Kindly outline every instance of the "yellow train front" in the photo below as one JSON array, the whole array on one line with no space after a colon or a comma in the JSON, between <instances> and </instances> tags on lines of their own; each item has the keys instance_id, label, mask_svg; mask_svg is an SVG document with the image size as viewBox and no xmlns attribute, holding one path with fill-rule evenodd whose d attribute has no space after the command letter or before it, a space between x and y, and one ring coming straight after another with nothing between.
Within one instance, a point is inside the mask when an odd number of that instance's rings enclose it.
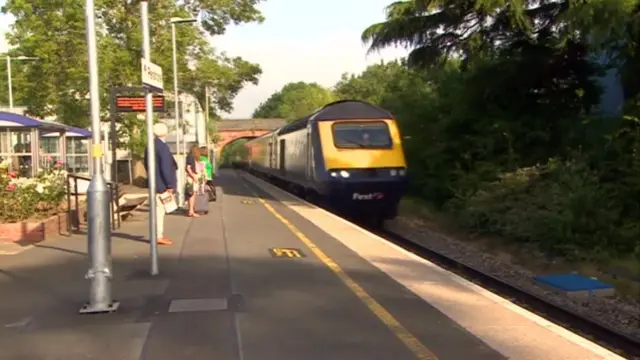
<instances>
[{"instance_id":1,"label":"yellow train front","mask_svg":"<svg viewBox=\"0 0 640 360\"><path fill-rule=\"evenodd\" d=\"M402 140L396 120L389 112L366 102L350 100L331 103L309 115L246 143L246 155L242 162L250 171L282 183L301 195L313 198L349 215L358 215L377 222L396 217L399 201L408 189L407 166L402 146Z\"/></svg>"}]
</instances>

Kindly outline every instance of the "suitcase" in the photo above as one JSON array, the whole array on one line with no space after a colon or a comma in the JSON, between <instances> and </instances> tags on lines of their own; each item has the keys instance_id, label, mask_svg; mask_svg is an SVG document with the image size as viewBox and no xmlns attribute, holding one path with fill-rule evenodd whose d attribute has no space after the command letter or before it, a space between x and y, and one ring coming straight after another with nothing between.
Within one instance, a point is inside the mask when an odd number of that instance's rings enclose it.
<instances>
[{"instance_id":1,"label":"suitcase","mask_svg":"<svg viewBox=\"0 0 640 360\"><path fill-rule=\"evenodd\" d=\"M195 194L195 200L194 209L196 213L201 214L208 214L209 210L209 195L205 188L206 185L202 184L198 186L198 188Z\"/></svg>"},{"instance_id":2,"label":"suitcase","mask_svg":"<svg viewBox=\"0 0 640 360\"><path fill-rule=\"evenodd\" d=\"M216 201L217 199L216 189L215 184L213 180L208 180L206 183L206 189L209 196L209 201Z\"/></svg>"}]
</instances>

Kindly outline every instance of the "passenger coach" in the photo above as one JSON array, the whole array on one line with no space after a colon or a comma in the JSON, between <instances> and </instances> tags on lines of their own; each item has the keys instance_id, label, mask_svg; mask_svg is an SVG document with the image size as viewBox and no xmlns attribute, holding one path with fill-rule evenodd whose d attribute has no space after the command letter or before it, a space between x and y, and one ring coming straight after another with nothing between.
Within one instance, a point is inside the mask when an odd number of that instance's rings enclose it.
<instances>
[{"instance_id":1,"label":"passenger coach","mask_svg":"<svg viewBox=\"0 0 640 360\"><path fill-rule=\"evenodd\" d=\"M246 143L246 154L242 162L250 171L283 183L299 194L319 201L349 215L362 215L378 223L396 217L398 204L407 189L407 166L402 146L401 136L395 118L387 111L364 101L346 100L331 103L311 114Z\"/></svg>"}]
</instances>

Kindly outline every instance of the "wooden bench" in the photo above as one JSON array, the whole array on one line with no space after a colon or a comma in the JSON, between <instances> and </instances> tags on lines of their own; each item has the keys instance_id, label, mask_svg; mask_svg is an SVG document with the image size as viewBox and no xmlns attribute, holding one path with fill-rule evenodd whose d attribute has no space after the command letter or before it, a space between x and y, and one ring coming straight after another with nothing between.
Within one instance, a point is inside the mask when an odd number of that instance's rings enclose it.
<instances>
[{"instance_id":1,"label":"wooden bench","mask_svg":"<svg viewBox=\"0 0 640 360\"><path fill-rule=\"evenodd\" d=\"M146 202L148 198L148 194L128 194L121 191L118 191L117 199L114 200L114 209L119 216L119 219L115 218L116 222L117 220L123 221L129 217L141 206Z\"/></svg>"}]
</instances>

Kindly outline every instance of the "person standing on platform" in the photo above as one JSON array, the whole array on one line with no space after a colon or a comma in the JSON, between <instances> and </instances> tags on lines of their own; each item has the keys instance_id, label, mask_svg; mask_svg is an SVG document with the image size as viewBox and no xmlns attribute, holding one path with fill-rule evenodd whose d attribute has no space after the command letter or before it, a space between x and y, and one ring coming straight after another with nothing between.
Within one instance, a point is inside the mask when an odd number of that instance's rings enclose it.
<instances>
[{"instance_id":1,"label":"person standing on platform","mask_svg":"<svg viewBox=\"0 0 640 360\"><path fill-rule=\"evenodd\" d=\"M197 144L194 144L186 158L186 176L187 174L186 183L185 196L188 200L188 207L189 205L188 216L191 217L200 217L200 215L195 212L195 203L196 191L198 188L200 182L199 180L199 176L197 163L199 162L200 154L200 150Z\"/></svg>"},{"instance_id":2,"label":"person standing on platform","mask_svg":"<svg viewBox=\"0 0 640 360\"><path fill-rule=\"evenodd\" d=\"M153 127L155 149L156 167L156 193L157 240L159 245L171 245L173 242L168 238L164 236L164 219L166 212L165 208L167 201L173 201L173 196L174 192L177 187L177 178L176 173L177 169L177 165L168 145L165 142L168 135L168 128L166 124L162 123L156 123ZM144 161L145 169L148 174L148 146L145 150L145 156Z\"/></svg>"}]
</instances>

